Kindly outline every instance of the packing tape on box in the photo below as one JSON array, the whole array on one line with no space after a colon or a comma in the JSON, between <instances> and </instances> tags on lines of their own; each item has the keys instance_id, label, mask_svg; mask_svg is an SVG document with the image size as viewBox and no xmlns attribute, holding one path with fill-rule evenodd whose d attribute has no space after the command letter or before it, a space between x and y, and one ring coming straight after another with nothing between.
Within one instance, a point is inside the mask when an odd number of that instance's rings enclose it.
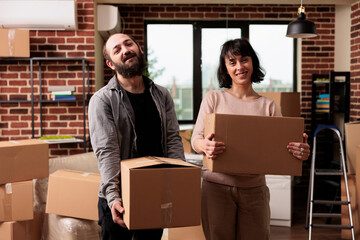
<instances>
[{"instance_id":1,"label":"packing tape on box","mask_svg":"<svg viewBox=\"0 0 360 240\"><path fill-rule=\"evenodd\" d=\"M4 194L0 194L0 196L3 195L3 199L1 199L1 203L3 207L3 212L4 216L2 216L4 219L4 221L8 221L12 219L11 202L12 204L12 187L11 183L7 183L6 185L5 183L5 190Z\"/></svg>"},{"instance_id":2,"label":"packing tape on box","mask_svg":"<svg viewBox=\"0 0 360 240\"><path fill-rule=\"evenodd\" d=\"M5 184L6 195L7 194L12 194L12 184L10 183L9 183Z\"/></svg>"},{"instance_id":3,"label":"packing tape on box","mask_svg":"<svg viewBox=\"0 0 360 240\"><path fill-rule=\"evenodd\" d=\"M167 202L169 203L165 203L161 204L161 208L162 222L162 226L165 227L171 227L172 225L172 211L173 207L171 202Z\"/></svg>"},{"instance_id":4,"label":"packing tape on box","mask_svg":"<svg viewBox=\"0 0 360 240\"><path fill-rule=\"evenodd\" d=\"M172 182L171 175L164 171L162 183L163 181L163 187L161 202L161 206L162 225L164 228L173 226L172 225L173 210L172 195L172 189L171 191Z\"/></svg>"},{"instance_id":5,"label":"packing tape on box","mask_svg":"<svg viewBox=\"0 0 360 240\"><path fill-rule=\"evenodd\" d=\"M15 30L13 29L9 29L8 32L8 38L9 52L9 56L13 56L15 51Z\"/></svg>"}]
</instances>

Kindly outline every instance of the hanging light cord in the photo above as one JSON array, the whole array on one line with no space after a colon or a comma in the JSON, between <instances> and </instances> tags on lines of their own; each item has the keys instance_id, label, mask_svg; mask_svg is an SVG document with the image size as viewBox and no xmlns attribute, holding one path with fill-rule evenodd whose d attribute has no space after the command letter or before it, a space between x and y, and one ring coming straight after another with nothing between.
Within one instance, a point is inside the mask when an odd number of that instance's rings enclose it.
<instances>
[{"instance_id":1,"label":"hanging light cord","mask_svg":"<svg viewBox=\"0 0 360 240\"><path fill-rule=\"evenodd\" d=\"M229 31L228 28L228 17L229 19L228 13L229 15L228 10L228 5L226 5L226 39L229 39L228 34L229 34L228 31Z\"/></svg>"},{"instance_id":2,"label":"hanging light cord","mask_svg":"<svg viewBox=\"0 0 360 240\"><path fill-rule=\"evenodd\" d=\"M305 9L302 4L302 0L301 1L301 5L298 9L298 13L296 14L300 15L302 13L306 14L305 13Z\"/></svg>"}]
</instances>

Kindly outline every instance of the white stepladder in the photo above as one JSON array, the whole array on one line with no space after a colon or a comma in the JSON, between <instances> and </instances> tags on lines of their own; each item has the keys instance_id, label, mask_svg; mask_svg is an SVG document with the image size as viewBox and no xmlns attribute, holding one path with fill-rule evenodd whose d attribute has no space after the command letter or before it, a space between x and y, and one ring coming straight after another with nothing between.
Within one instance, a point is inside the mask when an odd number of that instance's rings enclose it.
<instances>
[{"instance_id":1,"label":"white stepladder","mask_svg":"<svg viewBox=\"0 0 360 240\"><path fill-rule=\"evenodd\" d=\"M318 227L329 228L333 228L350 229L351 231L352 239L355 240L353 220L352 221L352 216L350 199L347 178L345 161L342 141L341 134L339 130L336 126L332 125L322 125L317 128L314 133L313 144L311 168L310 174L309 191L306 219L306 227L309 227L309 240L311 240L312 228ZM340 147L340 169L315 169L316 149L316 138L319 132L326 129L335 132L338 138ZM314 186L315 176L321 176L343 176L346 190L347 201L342 201L322 200L314 199ZM313 210L314 204L339 205L346 205L348 206L350 225L332 224L313 224L313 217L323 217L327 218L336 217L341 217L341 213L314 213Z\"/></svg>"}]
</instances>

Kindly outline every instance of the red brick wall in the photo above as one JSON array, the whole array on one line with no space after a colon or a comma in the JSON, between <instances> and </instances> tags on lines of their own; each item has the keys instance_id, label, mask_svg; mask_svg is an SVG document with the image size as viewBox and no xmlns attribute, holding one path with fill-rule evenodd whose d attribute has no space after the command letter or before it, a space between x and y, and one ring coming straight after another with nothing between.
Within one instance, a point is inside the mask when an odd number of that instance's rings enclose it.
<instances>
[{"instance_id":1,"label":"red brick wall","mask_svg":"<svg viewBox=\"0 0 360 240\"><path fill-rule=\"evenodd\" d=\"M139 40L140 44L144 45L144 19L170 19L225 20L228 16L229 20L251 19L262 20L290 20L295 19L298 5L228 5L228 9L223 5L216 4L208 5L197 4L191 5L158 4L160 5L120 5L120 12L125 21L125 32L133 35ZM91 92L94 92L94 71L93 67L94 57L94 5L93 0L77 0L79 28L77 31L31 31L31 57L85 57L91 61L90 77L91 81ZM310 122L311 92L311 73L318 73L326 74L334 68L334 41L335 9L334 5L326 6L306 6L307 18L316 23L319 37L302 40L302 115L306 120L308 131ZM82 137L82 104L48 104L44 109L44 129L46 135L67 134ZM0 61L0 100L21 99L30 99L30 75L28 62L8 62ZM11 140L31 137L31 112L30 103L2 103L0 110L1 117L0 126L0 140ZM82 90L80 64L73 68L69 64L59 63L43 64L42 78L46 84L56 81L60 84L73 82L77 87L76 94L80 96ZM82 152L81 146L64 144L65 145L51 145L52 155L72 154ZM35 110L36 124L36 136L39 136L39 110L38 105ZM354 111L355 105L352 98L352 117L359 116ZM357 80L354 72L352 76L352 87ZM43 87L44 97L49 97L46 93L46 88ZM352 68L356 68L356 64L352 63ZM352 16L354 22L357 16ZM34 72L37 80L37 76L38 72ZM355 3L353 8L358 8ZM353 23L353 28L357 25ZM36 94L40 91L36 89Z\"/></svg>"},{"instance_id":2,"label":"red brick wall","mask_svg":"<svg viewBox=\"0 0 360 240\"><path fill-rule=\"evenodd\" d=\"M120 12L125 22L125 32L132 35L139 40L140 44L144 45L144 20L149 19L180 20L184 19L189 20L224 20L228 18L228 20L295 20L299 5L230 5L226 6L218 4L204 5L199 4L193 5L185 5L161 4L159 5L119 5ZM311 106L311 81L313 73L320 74L327 74L334 69L335 9L333 5L328 6L324 5L314 6L305 6L307 19L315 22L319 36L315 38L305 39L302 40L302 75L301 79L302 115L305 119L306 123L306 130L310 132Z\"/></svg>"},{"instance_id":3,"label":"red brick wall","mask_svg":"<svg viewBox=\"0 0 360 240\"><path fill-rule=\"evenodd\" d=\"M94 92L94 69L93 65L94 61L94 5L93 0L77 0L78 26L77 31L30 31L30 57L76 57L87 58L90 62L90 67L91 91ZM79 138L83 138L83 107L82 102L72 103L44 103L42 108L43 112L43 131L44 135L71 135ZM29 61L13 61L0 61L0 100L31 100L30 67ZM31 103L1 103L0 114L0 140L9 140L26 139L31 138L32 134L31 111ZM81 100L83 87L81 62L50 61L41 63L42 91L42 99L49 99L49 94L46 85L74 85L76 90L74 94ZM52 156L73 154L83 152L83 144L55 144L50 146L50 153ZM39 77L38 62L34 62L34 97L39 100ZM34 113L35 121L35 137L40 137L40 112L39 103L35 103Z\"/></svg>"},{"instance_id":4,"label":"red brick wall","mask_svg":"<svg viewBox=\"0 0 360 240\"><path fill-rule=\"evenodd\" d=\"M360 40L360 2L356 2L358 3L353 4L351 8L351 13L352 11L351 18L351 63L350 67L351 71L351 85L350 106L350 116L351 120L355 120L360 119L360 56L360 46L359 48Z\"/></svg>"}]
</instances>

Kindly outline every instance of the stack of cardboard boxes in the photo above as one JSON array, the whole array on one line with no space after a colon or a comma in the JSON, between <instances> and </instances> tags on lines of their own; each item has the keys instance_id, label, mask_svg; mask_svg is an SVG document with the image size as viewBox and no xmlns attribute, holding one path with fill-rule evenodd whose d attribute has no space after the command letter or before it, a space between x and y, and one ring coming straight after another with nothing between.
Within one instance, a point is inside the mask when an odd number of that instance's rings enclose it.
<instances>
[{"instance_id":1,"label":"stack of cardboard boxes","mask_svg":"<svg viewBox=\"0 0 360 240\"><path fill-rule=\"evenodd\" d=\"M352 218L354 227L355 239L360 238L360 173L360 122L351 122L345 124L345 141L346 149L347 171L347 179L348 183L351 206L352 212ZM341 221L342 225L350 225L348 205L345 205L341 207L342 216ZM346 196L345 183L342 177L341 186L341 200L346 202ZM352 239L351 231L344 228L341 232L342 239Z\"/></svg>"},{"instance_id":2,"label":"stack of cardboard boxes","mask_svg":"<svg viewBox=\"0 0 360 240\"><path fill-rule=\"evenodd\" d=\"M48 182L46 206L46 213L44 225L43 237L48 240L54 240L61 239L68 240L83 239L100 240L100 228L97 224L98 216L97 208L98 196L98 191L100 183L100 174L77 170L71 170L67 168L72 168L63 163L58 170L52 172L52 166ZM76 162L78 159L75 154L71 159ZM81 165L80 161L79 163L73 163L72 166L77 165ZM61 161L61 158L56 161L51 161L51 163ZM94 157L89 157L88 163Z\"/></svg>"},{"instance_id":3,"label":"stack of cardboard boxes","mask_svg":"<svg viewBox=\"0 0 360 240\"><path fill-rule=\"evenodd\" d=\"M7 240L37 240L41 238L41 230L43 213L34 211L33 179L40 179L48 177L49 172L48 149L48 144L38 140L32 139L30 140L8 141L0 141L0 232L0 239Z\"/></svg>"}]
</instances>

